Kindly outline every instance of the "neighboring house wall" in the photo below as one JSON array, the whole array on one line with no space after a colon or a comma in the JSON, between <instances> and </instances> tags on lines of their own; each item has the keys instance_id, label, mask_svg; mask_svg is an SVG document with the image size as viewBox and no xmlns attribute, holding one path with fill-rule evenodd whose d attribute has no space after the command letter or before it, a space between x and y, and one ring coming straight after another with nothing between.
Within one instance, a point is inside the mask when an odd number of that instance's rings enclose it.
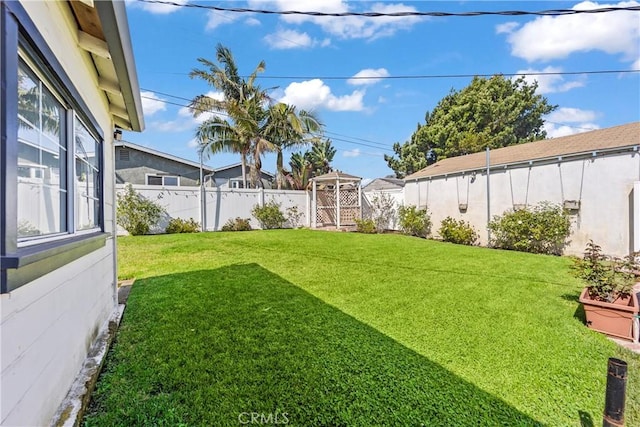
<instances>
[{"instance_id":1,"label":"neighboring house wall","mask_svg":"<svg viewBox=\"0 0 640 427\"><path fill-rule=\"evenodd\" d=\"M633 233L635 228L639 227L637 208L632 201L640 196L633 193L634 183L640 179L640 155L629 148L625 153L598 154L595 158L590 154L577 158L563 158L551 160L544 163L535 162L530 166L493 167L490 176L490 217L501 214L517 205L533 206L543 201L560 204L567 200L580 201L580 209L572 214L572 232L566 254L581 255L589 239L602 246L604 252L611 255L622 256L637 248L640 242L634 242ZM405 182L405 204L429 208L435 233L446 216L467 221L479 231L482 245L487 245L487 187L486 172L479 172L453 173L448 176L439 176ZM459 209L459 204L466 204L468 208L464 212Z\"/></svg>"},{"instance_id":2,"label":"neighboring house wall","mask_svg":"<svg viewBox=\"0 0 640 427\"><path fill-rule=\"evenodd\" d=\"M139 185L147 185L147 175L178 177L179 186L199 186L200 169L196 167L166 158L143 152L127 147L116 147L115 165L116 169L116 183L120 184L125 183L129 183ZM209 170L204 170L205 175L212 172Z\"/></svg>"},{"instance_id":3,"label":"neighboring house wall","mask_svg":"<svg viewBox=\"0 0 640 427\"><path fill-rule=\"evenodd\" d=\"M272 201L280 204L280 207L286 218L290 216L290 208L294 208L301 214L299 224L286 224L291 227L308 225L308 196L306 191L257 189L236 189L206 188L205 192L206 208L205 226L207 231L219 231L229 220L233 220L238 217L249 219L253 228L260 228L258 221L254 218L251 211L255 205L263 205ZM153 186L137 186L132 187L143 196L159 204L167 213L155 231L162 232L168 223L169 218L194 219L201 223L200 212L201 201L199 189L178 188L165 188ZM124 185L117 185L118 191L123 191Z\"/></svg>"},{"instance_id":4,"label":"neighboring house wall","mask_svg":"<svg viewBox=\"0 0 640 427\"><path fill-rule=\"evenodd\" d=\"M217 169L214 174L214 179L217 186L224 189L235 188L241 188L242 184L242 169L241 165L234 165L234 166ZM264 189L268 189L272 188L273 175L272 176L264 171L260 171ZM246 172L246 176L247 182L250 182L250 167L247 165Z\"/></svg>"},{"instance_id":5,"label":"neighboring house wall","mask_svg":"<svg viewBox=\"0 0 640 427\"><path fill-rule=\"evenodd\" d=\"M66 101L72 102L63 116L77 123L77 115L88 115L92 132L102 133L96 164L101 165L98 178L102 192L97 197L97 209L82 210L82 206L93 203L86 195L94 195L89 176L73 171L73 160L68 163L68 211L61 211L59 206L43 205L26 191L26 187L38 185L46 189L42 182L27 181L35 177L16 176L15 167L7 164L4 148L0 157L3 181L0 196L4 198L0 234L4 240L0 248L2 259L2 293L0 297L1 358L0 375L0 425L48 425L76 377L95 338L106 326L117 305L116 299L114 168L112 140L114 125L106 95L97 86L96 64L89 53L78 48L78 24L67 2L37 2L25 1L21 3L1 2L0 11L2 101L2 144L12 145L12 151L27 145L17 138L16 107L16 69L15 28L28 32L28 39L34 39L35 54L46 63L46 71L55 74L50 80L60 80L65 86L60 90ZM69 219L60 235L38 237L26 243L19 238L16 223L31 213L19 206L28 198L33 208ZM62 136L78 170L80 166L76 142L67 135L77 135L77 129L71 128ZM84 223L82 217L95 213L97 224L86 230L78 230ZM33 217L41 230L50 226L47 222ZM50 178L57 171L55 166L47 166ZM44 202L55 203L56 197L43 197ZM112 6L100 4L101 11ZM39 72L41 66L32 66Z\"/></svg>"}]
</instances>

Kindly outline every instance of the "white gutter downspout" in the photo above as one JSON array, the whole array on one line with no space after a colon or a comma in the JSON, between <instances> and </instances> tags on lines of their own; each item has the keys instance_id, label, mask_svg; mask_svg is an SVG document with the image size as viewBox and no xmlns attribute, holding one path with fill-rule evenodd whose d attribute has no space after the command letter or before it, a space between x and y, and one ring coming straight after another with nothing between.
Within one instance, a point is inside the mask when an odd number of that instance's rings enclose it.
<instances>
[{"instance_id":1,"label":"white gutter downspout","mask_svg":"<svg viewBox=\"0 0 640 427\"><path fill-rule=\"evenodd\" d=\"M487 145L486 152L486 172L487 176L486 180L487 188L487 247L491 239L491 234L489 226L491 220L490 199L490 149Z\"/></svg>"}]
</instances>

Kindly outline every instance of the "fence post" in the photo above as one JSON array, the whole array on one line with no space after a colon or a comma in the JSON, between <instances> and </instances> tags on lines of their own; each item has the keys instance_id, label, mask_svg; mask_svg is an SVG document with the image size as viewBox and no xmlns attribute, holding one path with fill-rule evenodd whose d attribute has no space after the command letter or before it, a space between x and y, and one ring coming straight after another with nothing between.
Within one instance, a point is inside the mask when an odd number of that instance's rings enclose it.
<instances>
[{"instance_id":1,"label":"fence post","mask_svg":"<svg viewBox=\"0 0 640 427\"><path fill-rule=\"evenodd\" d=\"M624 427L624 417L626 386L627 370L627 362L616 358L609 358L608 364L605 403L605 407L603 419L603 427Z\"/></svg>"}]
</instances>

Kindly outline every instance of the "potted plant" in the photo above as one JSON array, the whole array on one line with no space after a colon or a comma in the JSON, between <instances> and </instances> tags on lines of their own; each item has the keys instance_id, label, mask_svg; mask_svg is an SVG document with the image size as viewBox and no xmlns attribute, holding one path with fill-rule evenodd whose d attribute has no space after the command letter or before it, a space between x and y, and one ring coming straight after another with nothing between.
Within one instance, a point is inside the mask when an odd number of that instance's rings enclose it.
<instances>
[{"instance_id":1,"label":"potted plant","mask_svg":"<svg viewBox=\"0 0 640 427\"><path fill-rule=\"evenodd\" d=\"M592 329L609 335L634 341L634 320L638 315L640 307L638 296L633 290L637 273L640 268L637 261L638 254L634 253L623 259L611 258L603 254L600 246L589 240L586 248L583 257L574 261L573 269L575 276L579 278L585 283L585 287L581 293L579 300L583 305L585 312L587 326Z\"/></svg>"}]
</instances>

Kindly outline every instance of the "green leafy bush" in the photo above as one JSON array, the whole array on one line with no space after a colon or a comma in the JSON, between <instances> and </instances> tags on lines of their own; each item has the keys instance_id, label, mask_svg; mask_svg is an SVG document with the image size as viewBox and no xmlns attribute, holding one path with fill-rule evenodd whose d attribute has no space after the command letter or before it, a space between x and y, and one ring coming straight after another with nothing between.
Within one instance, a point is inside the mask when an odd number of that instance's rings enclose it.
<instances>
[{"instance_id":1,"label":"green leafy bush","mask_svg":"<svg viewBox=\"0 0 640 427\"><path fill-rule=\"evenodd\" d=\"M195 233L200 231L200 224L192 218L186 220L179 218L172 218L169 223L165 230L168 234L181 233Z\"/></svg>"},{"instance_id":2,"label":"green leafy bush","mask_svg":"<svg viewBox=\"0 0 640 427\"><path fill-rule=\"evenodd\" d=\"M253 229L250 224L250 220L248 218L244 219L239 217L234 218L236 219L229 219L226 224L222 227L221 231L249 231Z\"/></svg>"},{"instance_id":3,"label":"green leafy bush","mask_svg":"<svg viewBox=\"0 0 640 427\"><path fill-rule=\"evenodd\" d=\"M463 220L456 220L450 217L446 217L441 223L439 233L443 241L459 244L470 245L474 245L478 240L479 236L476 230L467 222Z\"/></svg>"},{"instance_id":4,"label":"green leafy bush","mask_svg":"<svg viewBox=\"0 0 640 427\"><path fill-rule=\"evenodd\" d=\"M164 210L160 205L146 198L134 190L131 184L127 184L123 193L117 195L117 224L126 230L130 235L139 235L148 234L151 228L156 225L161 218Z\"/></svg>"},{"instance_id":5,"label":"green leafy bush","mask_svg":"<svg viewBox=\"0 0 640 427\"><path fill-rule=\"evenodd\" d=\"M377 231L376 222L372 219L357 219L355 220L356 224L356 231L361 233L370 234L375 234Z\"/></svg>"},{"instance_id":6,"label":"green leafy bush","mask_svg":"<svg viewBox=\"0 0 640 427\"><path fill-rule=\"evenodd\" d=\"M262 206L258 205L255 205L252 210L252 214L259 222L262 229L276 229L283 228L286 221L284 214L280 208L280 204L272 200Z\"/></svg>"},{"instance_id":7,"label":"green leafy bush","mask_svg":"<svg viewBox=\"0 0 640 427\"><path fill-rule=\"evenodd\" d=\"M419 209L415 206L402 206L398 209L399 219L399 224L404 234L426 238L430 235L432 226L430 216L426 209Z\"/></svg>"},{"instance_id":8,"label":"green leafy bush","mask_svg":"<svg viewBox=\"0 0 640 427\"><path fill-rule=\"evenodd\" d=\"M630 295L631 289L636 282L636 273L640 268L638 261L638 253L633 253L622 259L607 256L602 253L601 247L590 240L587 244L582 258L575 258L572 268L574 276L582 280L588 291L589 296L595 300L613 302L617 297Z\"/></svg>"},{"instance_id":9,"label":"green leafy bush","mask_svg":"<svg viewBox=\"0 0 640 427\"><path fill-rule=\"evenodd\" d=\"M571 229L570 215L562 206L546 202L542 202L534 207L506 212L501 216L495 216L488 226L491 233L491 247L534 253L561 255L566 245Z\"/></svg>"},{"instance_id":10,"label":"green leafy bush","mask_svg":"<svg viewBox=\"0 0 640 427\"><path fill-rule=\"evenodd\" d=\"M384 232L389 226L390 222L394 222L395 225L396 204L392 196L386 193L381 193L379 194L375 194L371 200L369 217L373 220L377 232L380 233Z\"/></svg>"}]
</instances>

